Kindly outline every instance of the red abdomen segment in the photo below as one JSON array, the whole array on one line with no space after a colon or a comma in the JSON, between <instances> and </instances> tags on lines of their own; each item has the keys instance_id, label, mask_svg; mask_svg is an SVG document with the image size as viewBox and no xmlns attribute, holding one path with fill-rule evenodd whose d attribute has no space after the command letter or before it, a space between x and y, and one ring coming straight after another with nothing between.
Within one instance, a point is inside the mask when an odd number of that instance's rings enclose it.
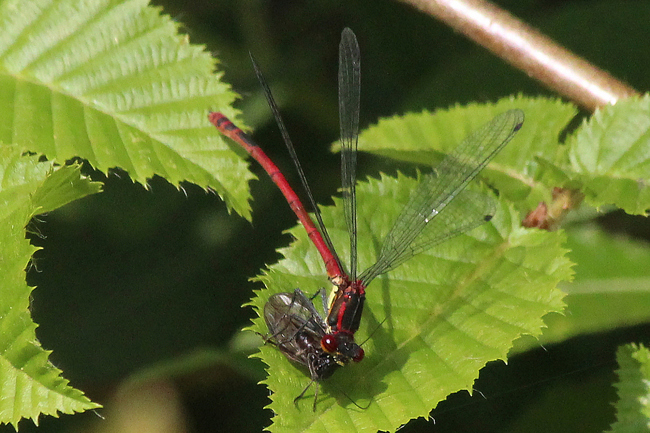
<instances>
[{"instance_id":1,"label":"red abdomen segment","mask_svg":"<svg viewBox=\"0 0 650 433\"><path fill-rule=\"evenodd\" d=\"M264 169L281 191L285 197L291 208L305 228L309 237L316 247L323 259L329 279L335 282L341 280L343 274L334 256L327 246L321 234L311 219L304 206L283 175L278 168L256 143L244 132L230 121L227 117L218 112L209 112L209 121L224 135L233 140L248 152Z\"/></svg>"}]
</instances>

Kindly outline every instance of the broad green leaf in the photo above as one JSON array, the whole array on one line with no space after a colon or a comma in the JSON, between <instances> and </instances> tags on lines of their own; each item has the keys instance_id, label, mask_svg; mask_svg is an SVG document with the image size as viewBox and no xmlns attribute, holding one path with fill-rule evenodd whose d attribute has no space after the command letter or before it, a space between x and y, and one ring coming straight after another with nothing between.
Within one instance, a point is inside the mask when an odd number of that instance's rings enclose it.
<instances>
[{"instance_id":1,"label":"broad green leaf","mask_svg":"<svg viewBox=\"0 0 650 433\"><path fill-rule=\"evenodd\" d=\"M217 192L232 209L249 219L247 180L253 177L241 160L207 120L208 109L219 110L232 117L235 113L231 106L235 96L228 85L221 82L221 74L214 74L215 61L201 46L191 45L186 36L177 34L178 24L148 5L148 0L4 0L0 2L0 84L0 141L15 143L60 163L77 156L85 159L104 173L116 166L128 171L133 179L146 185L146 179L158 174L175 184L186 180Z\"/></svg>"},{"instance_id":2,"label":"broad green leaf","mask_svg":"<svg viewBox=\"0 0 650 433\"><path fill-rule=\"evenodd\" d=\"M499 154L481 175L492 181L502 194L514 201L526 200L528 208L534 208L540 200L548 201L553 187L558 185L549 183L545 176L549 167L535 160L540 157L554 164L564 160L564 146L560 146L558 141L560 134L577 111L574 106L560 101L540 98L533 99L519 96L503 99L494 104L470 104L466 106L457 106L431 113L427 111L384 119L361 133L359 139L359 149L402 161L435 166L446 152L450 151L472 132L497 115L510 109L518 108L524 111L526 117L522 129Z\"/></svg>"},{"instance_id":3,"label":"broad green leaf","mask_svg":"<svg viewBox=\"0 0 650 433\"><path fill-rule=\"evenodd\" d=\"M1 146L0 151L0 201L2 205L0 213L0 274L2 278L0 285L0 334L2 338L0 344L0 423L12 423L16 427L21 418L31 418L37 423L40 414L57 415L58 412L71 413L98 407L77 390L68 385L68 381L61 377L61 372L48 361L49 352L42 348L35 335L36 324L32 321L29 308L31 289L25 282L25 269L36 249L25 237L25 227L35 214L61 206L68 202L99 191L100 185L80 176L80 166L56 167L50 162L39 162L37 156L24 156L22 150L15 146Z\"/></svg>"},{"instance_id":4,"label":"broad green leaf","mask_svg":"<svg viewBox=\"0 0 650 433\"><path fill-rule=\"evenodd\" d=\"M269 366L266 383L273 392L270 408L275 412L273 431L392 431L413 418L425 416L449 394L461 390L471 390L480 369L490 360L505 359L513 340L523 334L539 335L544 324L542 317L549 312L563 310L562 293L556 289L557 282L571 277L570 263L562 246L564 234L521 228L519 214L503 203L490 223L414 258L388 274L373 281L367 291L367 304L356 341L365 341L366 358L358 364L345 367L323 382L316 413L311 412L313 388L294 407L293 400L309 382L309 376L272 347L262 347L260 356ZM416 184L415 180L400 175L398 179L386 177L359 184L359 258L361 270L367 267L377 258L380 242ZM273 266L260 278L270 290L262 290L252 304L260 312L271 293L293 291L297 286L307 293L313 293L327 284L322 262L299 226L290 231L298 239L291 247L282 251L286 258ZM347 238L340 200L336 200L336 206L322 209L325 222L341 257L348 257ZM267 332L263 320L258 317L252 329L261 333ZM368 409L360 410L351 400L362 406L368 405Z\"/></svg>"},{"instance_id":5,"label":"broad green leaf","mask_svg":"<svg viewBox=\"0 0 650 433\"><path fill-rule=\"evenodd\" d=\"M633 433L650 431L650 349L642 345L631 344L621 346L617 352L617 359L619 366L617 373L619 380L615 385L617 389L619 400L616 404L617 420L612 426L611 431L617 433Z\"/></svg>"},{"instance_id":6,"label":"broad green leaf","mask_svg":"<svg viewBox=\"0 0 650 433\"><path fill-rule=\"evenodd\" d=\"M561 287L567 294L565 301L567 305L565 315L550 314L545 320L548 327L539 339L524 337L518 341L513 350L519 352L535 347L560 342L582 334L601 332L618 327L632 326L650 322L650 267L650 249L647 244L624 237L611 235L592 225L581 225L567 229L568 240L566 245L570 250L569 256L575 264L575 280L570 284L566 284Z\"/></svg>"},{"instance_id":7,"label":"broad green leaf","mask_svg":"<svg viewBox=\"0 0 650 433\"><path fill-rule=\"evenodd\" d=\"M632 214L644 214L650 207L650 96L646 95L640 98L631 98L619 101L615 106L608 106L596 111L592 117L581 126L575 135L568 143L571 168L574 172L576 178L584 185L583 191L586 195L586 201L596 207L609 204L613 204Z\"/></svg>"}]
</instances>

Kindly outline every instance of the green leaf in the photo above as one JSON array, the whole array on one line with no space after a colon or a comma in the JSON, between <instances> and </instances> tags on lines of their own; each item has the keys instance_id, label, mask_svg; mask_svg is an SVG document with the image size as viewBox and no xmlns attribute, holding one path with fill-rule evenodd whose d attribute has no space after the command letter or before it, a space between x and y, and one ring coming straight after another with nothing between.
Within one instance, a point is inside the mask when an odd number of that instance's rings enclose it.
<instances>
[{"instance_id":1,"label":"green leaf","mask_svg":"<svg viewBox=\"0 0 650 433\"><path fill-rule=\"evenodd\" d=\"M31 289L25 282L25 269L36 249L25 238L25 227L36 213L51 209L99 190L99 184L90 182L80 175L80 166L55 168L51 162L39 162L37 156L24 156L21 149L16 146L1 146L0 151L0 219L0 274L2 278L0 285L0 334L2 338L0 345L0 423L12 423L17 428L18 421L23 418L31 418L37 423L40 414L72 413L98 407L79 391L69 386L68 381L60 376L61 372L48 361L49 352L42 348L35 335L36 324L32 321L29 308Z\"/></svg>"},{"instance_id":2,"label":"green leaf","mask_svg":"<svg viewBox=\"0 0 650 433\"><path fill-rule=\"evenodd\" d=\"M156 174L175 184L185 180L215 190L231 209L250 219L247 181L253 177L242 160L219 135L207 120L208 109L219 110L231 118L236 114L231 105L235 97L228 85L221 82L221 74L213 74L215 60L199 46L189 44L187 36L177 35L178 24L160 14L159 9L147 6L149 0L46 0L38 1L0 0L0 119L0 141L17 144L61 163L73 157L85 158L96 168L105 172L114 167L121 167L140 183Z\"/></svg>"},{"instance_id":3,"label":"green leaf","mask_svg":"<svg viewBox=\"0 0 650 433\"><path fill-rule=\"evenodd\" d=\"M551 311L561 311L563 293L556 289L557 282L571 277L570 263L562 246L564 234L521 228L519 214L511 207L501 204L494 219L488 224L416 257L371 284L367 291L367 300L361 327L356 336L357 342L365 341L366 358L358 364L347 366L323 382L316 413L311 412L313 389L294 407L293 400L310 381L304 370L293 365L274 347L263 346L260 356L269 366L269 377L264 381L273 392L270 408L275 412L273 431L361 431L394 430L414 417L425 416L449 394L463 389L471 390L480 369L490 360L505 359L513 340L522 334L540 335L543 325L542 316ZM359 258L361 270L371 265L379 252L380 242L416 185L416 180L401 176L397 179L384 177L359 184ZM285 259L274 265L260 278L270 290L262 290L252 303L259 312L271 293L293 291L297 286L307 293L314 293L328 282L320 258L299 226L290 231L298 240L283 252ZM347 237L340 199L335 207L323 208L323 217L341 257L347 257ZM262 320L258 317L252 329L261 333L267 332ZM359 410L351 401L363 406L369 405L368 410Z\"/></svg>"},{"instance_id":4,"label":"green leaf","mask_svg":"<svg viewBox=\"0 0 650 433\"><path fill-rule=\"evenodd\" d=\"M551 314L545 320L548 327L539 339L524 337L518 341L513 351L520 352L530 348L560 342L579 335L600 332L620 327L631 326L650 322L650 269L647 265L650 261L650 249L646 243L623 237L609 234L591 224L572 227L567 230L568 240L566 245L570 250L569 256L576 265L575 269L575 280L570 284L566 284L561 287L567 294L565 300L567 307L564 315Z\"/></svg>"},{"instance_id":5,"label":"green leaf","mask_svg":"<svg viewBox=\"0 0 650 433\"><path fill-rule=\"evenodd\" d=\"M617 420L612 426L611 431L617 433L633 433L650 431L650 349L642 345L631 344L620 347L617 353L617 359L619 366L617 373L619 380L615 385L620 400L616 403Z\"/></svg>"},{"instance_id":6,"label":"green leaf","mask_svg":"<svg viewBox=\"0 0 650 433\"><path fill-rule=\"evenodd\" d=\"M608 106L595 112L591 118L585 122L569 142L570 167L574 171L576 179L583 183L587 202L597 207L609 204L614 204L631 214L644 214L650 207L650 96L646 95L640 98L630 98L620 101L614 106Z\"/></svg>"},{"instance_id":7,"label":"green leaf","mask_svg":"<svg viewBox=\"0 0 650 433\"><path fill-rule=\"evenodd\" d=\"M468 135L498 114L514 108L522 109L526 116L522 129L480 175L491 180L504 196L515 201L525 200L524 208L534 208L540 200L549 201L553 187L557 186L544 177L549 167L535 160L540 157L554 163L561 161L565 151L558 141L560 134L577 111L573 105L556 100L540 98L529 98L520 96L503 99L493 104L470 104L466 106L455 106L445 110L438 110L433 114L427 111L384 119L361 133L359 139L359 149L397 160L433 166Z\"/></svg>"}]
</instances>

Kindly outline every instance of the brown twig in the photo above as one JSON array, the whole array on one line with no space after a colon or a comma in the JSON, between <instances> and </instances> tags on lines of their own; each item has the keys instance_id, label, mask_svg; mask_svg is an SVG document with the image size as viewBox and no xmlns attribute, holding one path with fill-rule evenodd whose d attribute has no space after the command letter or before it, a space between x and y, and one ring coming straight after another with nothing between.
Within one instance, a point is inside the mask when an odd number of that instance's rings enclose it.
<instances>
[{"instance_id":1,"label":"brown twig","mask_svg":"<svg viewBox=\"0 0 650 433\"><path fill-rule=\"evenodd\" d=\"M598 107L608 104L615 104L619 99L639 94L632 87L570 52L552 40L511 15L485 0L400 0L436 17L490 51L575 103L592 111Z\"/></svg>"}]
</instances>

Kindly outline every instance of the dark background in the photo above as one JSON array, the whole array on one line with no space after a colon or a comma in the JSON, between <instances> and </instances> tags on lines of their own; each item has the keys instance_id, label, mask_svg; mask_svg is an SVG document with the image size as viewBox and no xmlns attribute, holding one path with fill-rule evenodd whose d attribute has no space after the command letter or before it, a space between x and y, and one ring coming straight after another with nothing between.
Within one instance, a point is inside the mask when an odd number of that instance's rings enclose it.
<instances>
[{"instance_id":1,"label":"dark background","mask_svg":"<svg viewBox=\"0 0 650 433\"><path fill-rule=\"evenodd\" d=\"M37 286L33 293L33 316L39 327L36 334L45 348L54 350L50 359L74 385L98 402L109 405L127 377L159 364L168 371L166 384L174 389L191 431L259 431L269 424L267 389L255 383L264 377L262 363L245 358L254 348L239 333L254 313L243 306L261 284L248 281L265 265L280 258L275 249L291 242L282 232L297 222L282 197L258 166L251 166L261 181L252 183L253 225L236 215L229 215L218 197L186 183L181 191L159 178L152 179L148 191L117 169L106 176L86 168L93 178L105 182L104 192L71 204L32 222L32 242L41 247L28 274L29 283ZM249 50L255 55L275 94L318 203L329 204L339 184L337 156L328 152L328 145L338 138L336 87L338 44L341 30L348 25L356 32L362 51L362 127L374 123L379 117L473 101L490 101L514 93L554 95L435 20L395 1L180 1L155 1L178 22L192 43L203 44L221 61L219 68L242 98L238 103L257 140L297 186L276 127L264 103L247 55ZM432 413L433 421L416 420L402 431L479 432L504 431L524 426L526 431L601 432L613 421L615 346L641 338L649 330L641 327L574 339L566 343L512 358L508 365L493 363L483 370L476 386L485 396L453 395ZM513 0L496 2L574 51L644 92L650 85L650 56L649 41L650 1L551 1ZM48 431L82 431L97 424L98 417L91 412L82 415L40 418L41 429ZM617 214L602 220L605 227L648 237L648 221ZM392 170L386 162L363 156L360 161L362 175ZM198 367L185 358L200 349L206 349ZM22 421L21 430L35 430L31 421Z\"/></svg>"}]
</instances>

